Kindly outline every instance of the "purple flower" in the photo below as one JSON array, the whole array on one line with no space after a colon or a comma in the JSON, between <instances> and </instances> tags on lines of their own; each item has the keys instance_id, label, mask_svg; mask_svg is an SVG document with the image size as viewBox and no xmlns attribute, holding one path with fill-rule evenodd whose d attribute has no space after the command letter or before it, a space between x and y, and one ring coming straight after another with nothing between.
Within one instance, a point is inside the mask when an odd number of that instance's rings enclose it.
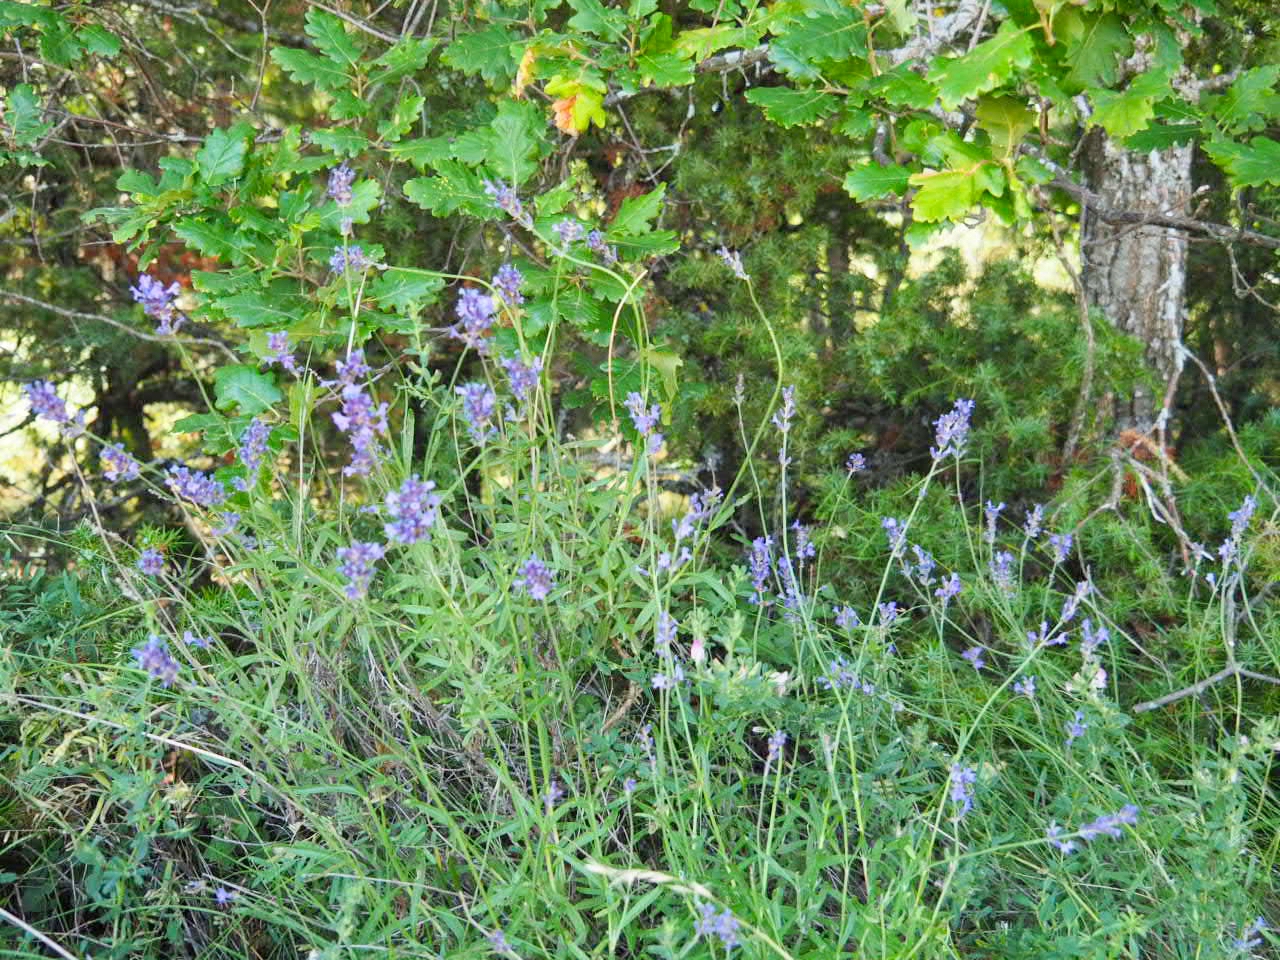
<instances>
[{"instance_id":1,"label":"purple flower","mask_svg":"<svg viewBox=\"0 0 1280 960\"><path fill-rule=\"evenodd\" d=\"M495 288L501 297L510 305L519 305L525 301L520 289L524 281L522 273L512 264L508 262L501 265L491 281L491 285Z\"/></svg>"},{"instance_id":2,"label":"purple flower","mask_svg":"<svg viewBox=\"0 0 1280 960\"><path fill-rule=\"evenodd\" d=\"M766 764L771 763L777 760L788 740L788 735L783 731L780 730L773 733L768 740L768 751L766 759Z\"/></svg>"},{"instance_id":3,"label":"purple flower","mask_svg":"<svg viewBox=\"0 0 1280 960\"><path fill-rule=\"evenodd\" d=\"M986 501L985 510L986 528L984 532L984 538L988 544L994 545L997 531L997 523L1000 515L1007 506L1004 502L996 504L989 500Z\"/></svg>"},{"instance_id":4,"label":"purple flower","mask_svg":"<svg viewBox=\"0 0 1280 960\"><path fill-rule=\"evenodd\" d=\"M1081 581L1076 583L1073 594L1064 601L1060 619L1065 623L1070 622L1074 617L1082 601L1091 591L1091 584L1087 581Z\"/></svg>"},{"instance_id":5,"label":"purple flower","mask_svg":"<svg viewBox=\"0 0 1280 960\"><path fill-rule=\"evenodd\" d=\"M631 416L635 429L643 436L650 436L659 420L661 415L661 407L657 403L647 408L644 397L640 393L633 391L627 395L625 404Z\"/></svg>"},{"instance_id":6,"label":"purple flower","mask_svg":"<svg viewBox=\"0 0 1280 960\"><path fill-rule=\"evenodd\" d=\"M959 576L953 572L942 580L939 587L935 592L935 596L943 602L944 606L952 598L958 595L962 589L962 583Z\"/></svg>"},{"instance_id":7,"label":"purple flower","mask_svg":"<svg viewBox=\"0 0 1280 960\"><path fill-rule=\"evenodd\" d=\"M1244 499L1240 508L1228 514L1228 518L1232 521L1230 536L1219 546L1219 556L1224 564L1228 563L1237 556L1240 543L1243 536L1247 530L1257 506L1256 498L1252 495L1247 495Z\"/></svg>"},{"instance_id":8,"label":"purple flower","mask_svg":"<svg viewBox=\"0 0 1280 960\"><path fill-rule=\"evenodd\" d=\"M290 351L289 336L284 332L269 333L267 339L267 348L271 353L266 359L267 364L279 363L283 369L296 376L301 376L301 371L296 360Z\"/></svg>"},{"instance_id":9,"label":"purple flower","mask_svg":"<svg viewBox=\"0 0 1280 960\"><path fill-rule=\"evenodd\" d=\"M151 635L145 644L131 651L138 667L161 681L162 687L170 687L176 679L179 669L179 664L169 653L167 645L163 639L156 635Z\"/></svg>"},{"instance_id":10,"label":"purple flower","mask_svg":"<svg viewBox=\"0 0 1280 960\"><path fill-rule=\"evenodd\" d=\"M487 195L492 198L496 207L506 213L526 227L532 227L532 219L524 209L515 189L503 183L486 180L483 185Z\"/></svg>"},{"instance_id":11,"label":"purple flower","mask_svg":"<svg viewBox=\"0 0 1280 960\"><path fill-rule=\"evenodd\" d=\"M719 938L725 950L730 951L741 943L739 934L740 924L727 907L717 915L715 905L710 903L700 903L697 908L700 916L695 923L694 932L697 937L715 937Z\"/></svg>"},{"instance_id":12,"label":"purple flower","mask_svg":"<svg viewBox=\"0 0 1280 960\"><path fill-rule=\"evenodd\" d=\"M984 648L980 646L975 646L969 648L962 653L962 658L970 662L976 672L983 669L986 664L983 658Z\"/></svg>"},{"instance_id":13,"label":"purple flower","mask_svg":"<svg viewBox=\"0 0 1280 960\"><path fill-rule=\"evenodd\" d=\"M1015 558L1009 551L1002 551L989 560L989 567L993 580L998 586L1007 591L1012 590L1014 581L1014 573L1013 569Z\"/></svg>"},{"instance_id":14,"label":"purple flower","mask_svg":"<svg viewBox=\"0 0 1280 960\"><path fill-rule=\"evenodd\" d=\"M1024 531L1027 538L1033 540L1038 537L1042 528L1043 518L1043 505L1037 504L1031 510L1027 512L1024 524Z\"/></svg>"},{"instance_id":15,"label":"purple flower","mask_svg":"<svg viewBox=\"0 0 1280 960\"><path fill-rule=\"evenodd\" d=\"M1085 658L1092 657L1099 646L1109 641L1109 629L1102 625L1094 632L1090 619L1086 618L1082 624L1081 632L1082 638L1081 643L1082 653Z\"/></svg>"},{"instance_id":16,"label":"purple flower","mask_svg":"<svg viewBox=\"0 0 1280 960\"><path fill-rule=\"evenodd\" d=\"M83 432L84 420L83 412L78 413L74 418L70 415L63 400L58 396L52 384L47 381L35 381L22 387L34 414L39 417L53 421L59 425L65 436L72 437Z\"/></svg>"},{"instance_id":17,"label":"purple flower","mask_svg":"<svg viewBox=\"0 0 1280 960\"><path fill-rule=\"evenodd\" d=\"M488 344L486 340L495 317L496 305L493 297L474 287L465 287L460 291L455 310L458 322L448 329L449 335L462 341L465 346L484 354L488 352Z\"/></svg>"},{"instance_id":18,"label":"purple flower","mask_svg":"<svg viewBox=\"0 0 1280 960\"><path fill-rule=\"evenodd\" d=\"M819 686L827 690L835 690L848 689L858 690L869 696L875 693L875 686L868 681L862 681L852 669L851 665L844 656L838 656L830 662L827 672L817 677L816 681Z\"/></svg>"},{"instance_id":19,"label":"purple flower","mask_svg":"<svg viewBox=\"0 0 1280 960\"><path fill-rule=\"evenodd\" d=\"M1258 916L1252 923L1243 929L1238 937L1232 939L1232 949L1238 951L1249 951L1256 947L1263 945L1264 939L1260 934L1269 927L1263 916Z\"/></svg>"},{"instance_id":20,"label":"purple flower","mask_svg":"<svg viewBox=\"0 0 1280 960\"><path fill-rule=\"evenodd\" d=\"M520 358L504 358L500 361L507 375L509 384L512 394L518 402L524 403L537 387L543 367L542 357L538 356L530 363L526 364Z\"/></svg>"},{"instance_id":21,"label":"purple flower","mask_svg":"<svg viewBox=\"0 0 1280 960\"><path fill-rule=\"evenodd\" d=\"M927 586L933 582L932 572L937 565L931 554L924 550L918 545L912 544L911 548L917 559L916 569L916 575L922 584Z\"/></svg>"},{"instance_id":22,"label":"purple flower","mask_svg":"<svg viewBox=\"0 0 1280 960\"><path fill-rule=\"evenodd\" d=\"M1029 675L1015 682L1013 686L1015 693L1025 696L1029 699L1034 700L1036 692L1036 675Z\"/></svg>"},{"instance_id":23,"label":"purple flower","mask_svg":"<svg viewBox=\"0 0 1280 960\"><path fill-rule=\"evenodd\" d=\"M887 517L882 519L882 526L888 539L892 556L897 556L904 548L906 541L906 528L895 518Z\"/></svg>"},{"instance_id":24,"label":"purple flower","mask_svg":"<svg viewBox=\"0 0 1280 960\"><path fill-rule=\"evenodd\" d=\"M342 274L349 269L353 272L361 272L370 266L370 262L366 257L361 246L356 245L338 246L334 248L334 252L329 262L331 271Z\"/></svg>"},{"instance_id":25,"label":"purple flower","mask_svg":"<svg viewBox=\"0 0 1280 960\"><path fill-rule=\"evenodd\" d=\"M635 792L638 786L638 781L633 777L629 777L624 780L623 787L625 793L629 795Z\"/></svg>"},{"instance_id":26,"label":"purple flower","mask_svg":"<svg viewBox=\"0 0 1280 960\"><path fill-rule=\"evenodd\" d=\"M1055 563L1060 564L1064 562L1070 553L1073 541L1073 536L1069 533L1064 534L1051 534L1049 538L1051 548L1052 548Z\"/></svg>"},{"instance_id":27,"label":"purple flower","mask_svg":"<svg viewBox=\"0 0 1280 960\"><path fill-rule=\"evenodd\" d=\"M751 278L746 274L740 253L736 251L730 251L727 247L722 245L717 249L716 254L721 260L734 274L738 278L744 280L748 280Z\"/></svg>"},{"instance_id":28,"label":"purple flower","mask_svg":"<svg viewBox=\"0 0 1280 960\"><path fill-rule=\"evenodd\" d=\"M158 321L157 332L162 335L172 335L181 326L185 318L176 308L173 302L181 291L181 286L175 281L167 287L147 274L139 276L137 286L130 286L130 292L136 302L143 305L145 314Z\"/></svg>"},{"instance_id":29,"label":"purple flower","mask_svg":"<svg viewBox=\"0 0 1280 960\"><path fill-rule=\"evenodd\" d=\"M523 591L533 600L541 601L546 599L554 585L555 573L535 553L523 564L519 571L520 577L513 582L515 587Z\"/></svg>"},{"instance_id":30,"label":"purple flower","mask_svg":"<svg viewBox=\"0 0 1280 960\"><path fill-rule=\"evenodd\" d=\"M183 636L183 642L188 645L200 649L207 649L213 644L213 637L200 637L189 630L185 630Z\"/></svg>"},{"instance_id":31,"label":"purple flower","mask_svg":"<svg viewBox=\"0 0 1280 960\"><path fill-rule=\"evenodd\" d=\"M491 421L497 405L497 395L483 382L470 382L455 388L455 392L462 397L462 415L467 424L468 432L477 443L482 444L497 432Z\"/></svg>"},{"instance_id":32,"label":"purple flower","mask_svg":"<svg viewBox=\"0 0 1280 960\"><path fill-rule=\"evenodd\" d=\"M860 453L853 453L848 456L845 464L847 472L851 474L862 472L866 470L867 466L865 456Z\"/></svg>"},{"instance_id":33,"label":"purple flower","mask_svg":"<svg viewBox=\"0 0 1280 960\"><path fill-rule=\"evenodd\" d=\"M241 436L238 452L241 461L248 470L248 478L237 478L234 483L238 490L245 491L249 489L256 483L257 477L267 452L267 446L272 428L266 423L258 418L254 418Z\"/></svg>"},{"instance_id":34,"label":"purple flower","mask_svg":"<svg viewBox=\"0 0 1280 960\"><path fill-rule=\"evenodd\" d=\"M835 623L838 628L846 631L857 627L861 625L859 616L852 606L841 606L834 609Z\"/></svg>"},{"instance_id":35,"label":"purple flower","mask_svg":"<svg viewBox=\"0 0 1280 960\"><path fill-rule=\"evenodd\" d=\"M585 232L582 224L575 220L565 218L556 223L552 228L557 235L562 246L567 248L572 243L582 238Z\"/></svg>"},{"instance_id":36,"label":"purple flower","mask_svg":"<svg viewBox=\"0 0 1280 960\"><path fill-rule=\"evenodd\" d=\"M1073 852L1077 849L1077 845L1074 840L1068 839L1062 839L1063 831L1061 827L1055 822L1051 822L1046 834L1049 843L1055 847L1064 854L1069 854Z\"/></svg>"},{"instance_id":37,"label":"purple flower","mask_svg":"<svg viewBox=\"0 0 1280 960\"><path fill-rule=\"evenodd\" d=\"M222 483L211 476L197 471L193 471L184 466L173 466L166 473L166 484L177 497L190 501L199 506L209 508L218 506L226 500L226 490Z\"/></svg>"},{"instance_id":38,"label":"purple flower","mask_svg":"<svg viewBox=\"0 0 1280 960\"><path fill-rule=\"evenodd\" d=\"M588 249L598 257L607 265L611 265L617 262L618 258L616 248L608 244L603 233L596 228L587 233L586 242Z\"/></svg>"},{"instance_id":39,"label":"purple flower","mask_svg":"<svg viewBox=\"0 0 1280 960\"><path fill-rule=\"evenodd\" d=\"M403 544L412 544L428 538L430 528L436 524L441 497L431 492L436 487L433 481L422 482L416 474L404 481L399 490L388 493L385 502L386 511L392 520L383 526L389 540Z\"/></svg>"},{"instance_id":40,"label":"purple flower","mask_svg":"<svg viewBox=\"0 0 1280 960\"><path fill-rule=\"evenodd\" d=\"M101 459L104 465L104 475L110 481L123 480L127 481L137 479L140 474L140 463L127 452L122 443L115 443L104 446L101 452Z\"/></svg>"},{"instance_id":41,"label":"purple flower","mask_svg":"<svg viewBox=\"0 0 1280 960\"><path fill-rule=\"evenodd\" d=\"M1076 710L1073 718L1066 726L1067 735L1066 746L1070 747L1073 742L1083 736L1088 728L1088 724L1084 722L1085 715L1082 710Z\"/></svg>"},{"instance_id":42,"label":"purple flower","mask_svg":"<svg viewBox=\"0 0 1280 960\"><path fill-rule=\"evenodd\" d=\"M140 571L149 576L158 576L164 573L165 567L164 557L160 550L153 548L147 548L141 551L136 566Z\"/></svg>"},{"instance_id":43,"label":"purple flower","mask_svg":"<svg viewBox=\"0 0 1280 960\"><path fill-rule=\"evenodd\" d=\"M353 385L360 379L367 377L372 371L365 358L364 351L361 347L351 351L346 359L337 361L335 365L338 375L336 383L344 386ZM325 386L332 386L336 382L326 382Z\"/></svg>"},{"instance_id":44,"label":"purple flower","mask_svg":"<svg viewBox=\"0 0 1280 960\"><path fill-rule=\"evenodd\" d=\"M214 537L221 538L226 536L233 532L240 522L241 516L238 512L230 511L226 511L222 514L220 523L211 529L211 533Z\"/></svg>"},{"instance_id":45,"label":"purple flower","mask_svg":"<svg viewBox=\"0 0 1280 960\"><path fill-rule=\"evenodd\" d=\"M879 604L878 609L881 622L883 626L890 626L896 621L900 614L896 601L887 601Z\"/></svg>"},{"instance_id":46,"label":"purple flower","mask_svg":"<svg viewBox=\"0 0 1280 960\"><path fill-rule=\"evenodd\" d=\"M1121 837L1123 833L1121 827L1125 825L1132 826L1136 825L1139 808L1132 804L1126 804L1121 810L1114 814L1100 816L1094 821L1079 828L1078 833L1081 839L1090 842L1100 836L1105 835L1115 838Z\"/></svg>"},{"instance_id":47,"label":"purple flower","mask_svg":"<svg viewBox=\"0 0 1280 960\"><path fill-rule=\"evenodd\" d=\"M796 406L794 401L795 385L786 387L782 391L782 405L773 415L771 419L774 425L784 437L789 433L790 425L796 413Z\"/></svg>"},{"instance_id":48,"label":"purple flower","mask_svg":"<svg viewBox=\"0 0 1280 960\"><path fill-rule=\"evenodd\" d=\"M331 170L329 175L326 194L340 206L350 205L353 199L352 188L356 174L345 161L341 165Z\"/></svg>"},{"instance_id":49,"label":"purple flower","mask_svg":"<svg viewBox=\"0 0 1280 960\"><path fill-rule=\"evenodd\" d=\"M772 571L772 549L773 541L771 537L755 537L749 551L749 565L754 591L751 599L752 603L759 605L765 605L764 590L767 581Z\"/></svg>"},{"instance_id":50,"label":"purple flower","mask_svg":"<svg viewBox=\"0 0 1280 960\"><path fill-rule=\"evenodd\" d=\"M486 936L492 950L500 956L515 956L515 952L507 940L504 933L501 929L495 929Z\"/></svg>"},{"instance_id":51,"label":"purple flower","mask_svg":"<svg viewBox=\"0 0 1280 960\"><path fill-rule=\"evenodd\" d=\"M811 539L810 529L806 526L800 524L798 520L792 523L792 529L795 533L795 544L794 551L796 559L802 562L806 559L813 559L816 555L816 549Z\"/></svg>"},{"instance_id":52,"label":"purple flower","mask_svg":"<svg viewBox=\"0 0 1280 960\"><path fill-rule=\"evenodd\" d=\"M346 383L341 389L342 409L330 416L339 430L348 435L352 448L351 459L343 471L345 476L366 476L370 474L379 452L376 436L386 434L388 429L386 418L388 406L385 402L376 405L364 386L356 383ZM356 351L353 357L358 357L359 364L363 367L363 356L361 351Z\"/></svg>"},{"instance_id":53,"label":"purple flower","mask_svg":"<svg viewBox=\"0 0 1280 960\"><path fill-rule=\"evenodd\" d=\"M659 691L669 691L677 688L685 679L685 674L681 663L675 662L672 666L670 673L655 673L651 679L653 689Z\"/></svg>"},{"instance_id":54,"label":"purple flower","mask_svg":"<svg viewBox=\"0 0 1280 960\"><path fill-rule=\"evenodd\" d=\"M949 777L949 797L953 805L957 807L956 819L961 819L971 810L973 805L974 785L976 781L976 772L974 768L963 767L956 763L951 766Z\"/></svg>"},{"instance_id":55,"label":"purple flower","mask_svg":"<svg viewBox=\"0 0 1280 960\"><path fill-rule=\"evenodd\" d=\"M668 611L662 611L658 616L655 629L655 646L661 650L666 650L677 636L679 623Z\"/></svg>"},{"instance_id":56,"label":"purple flower","mask_svg":"<svg viewBox=\"0 0 1280 960\"><path fill-rule=\"evenodd\" d=\"M238 893L220 886L214 890L214 898L218 906L226 906L238 898Z\"/></svg>"},{"instance_id":57,"label":"purple flower","mask_svg":"<svg viewBox=\"0 0 1280 960\"><path fill-rule=\"evenodd\" d=\"M553 778L548 785L543 796L546 812L549 814L565 795L565 790L558 780Z\"/></svg>"},{"instance_id":58,"label":"purple flower","mask_svg":"<svg viewBox=\"0 0 1280 960\"><path fill-rule=\"evenodd\" d=\"M385 545L374 542L353 541L351 546L337 549L338 572L350 581L344 588L345 595L352 600L358 600L365 596L375 573L374 564L385 556Z\"/></svg>"},{"instance_id":59,"label":"purple flower","mask_svg":"<svg viewBox=\"0 0 1280 960\"><path fill-rule=\"evenodd\" d=\"M933 421L936 429L935 447L931 447L931 454L935 460L941 460L950 455L958 459L963 455L970 429L970 419L975 404L972 400L961 399L956 401L952 410Z\"/></svg>"}]
</instances>

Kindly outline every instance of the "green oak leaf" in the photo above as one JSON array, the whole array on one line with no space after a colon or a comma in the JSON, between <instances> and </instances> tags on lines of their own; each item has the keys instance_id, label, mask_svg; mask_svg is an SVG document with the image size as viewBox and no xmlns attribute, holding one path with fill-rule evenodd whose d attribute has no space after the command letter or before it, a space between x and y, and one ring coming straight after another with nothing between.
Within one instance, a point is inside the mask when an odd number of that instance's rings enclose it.
<instances>
[{"instance_id":1,"label":"green oak leaf","mask_svg":"<svg viewBox=\"0 0 1280 960\"><path fill-rule=\"evenodd\" d=\"M783 127L816 124L834 112L840 105L839 99L834 95L811 89L794 89L783 87L758 88L747 91L746 97L748 101L763 108L766 116Z\"/></svg>"},{"instance_id":2,"label":"green oak leaf","mask_svg":"<svg viewBox=\"0 0 1280 960\"><path fill-rule=\"evenodd\" d=\"M961 56L937 60L927 78L938 85L940 102L947 110L953 110L966 100L990 90L1008 81L1016 69L1031 66L1033 46L1030 34L1026 28L1020 28L1011 21L1004 21L995 35Z\"/></svg>"},{"instance_id":3,"label":"green oak leaf","mask_svg":"<svg viewBox=\"0 0 1280 960\"><path fill-rule=\"evenodd\" d=\"M283 393L276 387L273 375L260 373L255 367L244 365L228 365L218 369L214 375L215 406L222 411L236 406L241 415L252 416L271 408L283 398Z\"/></svg>"},{"instance_id":4,"label":"green oak leaf","mask_svg":"<svg viewBox=\"0 0 1280 960\"><path fill-rule=\"evenodd\" d=\"M866 161L851 168L843 183L844 190L856 200L863 201L875 199L891 194L904 194L909 184L911 172L907 167L896 164L883 166L873 161Z\"/></svg>"},{"instance_id":5,"label":"green oak leaf","mask_svg":"<svg viewBox=\"0 0 1280 960\"><path fill-rule=\"evenodd\" d=\"M1280 141L1257 136L1247 144L1229 141L1216 141L1204 144L1204 149L1215 162L1228 173L1235 187L1261 186L1265 184L1280 185Z\"/></svg>"}]
</instances>

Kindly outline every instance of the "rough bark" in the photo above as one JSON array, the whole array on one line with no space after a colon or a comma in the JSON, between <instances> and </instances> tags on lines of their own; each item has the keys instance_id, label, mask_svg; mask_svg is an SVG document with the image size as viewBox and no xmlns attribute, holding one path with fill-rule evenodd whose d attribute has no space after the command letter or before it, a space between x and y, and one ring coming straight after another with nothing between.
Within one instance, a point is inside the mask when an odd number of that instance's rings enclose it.
<instances>
[{"instance_id":1,"label":"rough bark","mask_svg":"<svg viewBox=\"0 0 1280 960\"><path fill-rule=\"evenodd\" d=\"M1164 395L1164 385L1175 379L1182 366L1181 344L1186 282L1187 234L1157 226L1107 223L1084 207L1081 233L1082 281L1089 306L1100 310L1117 328L1139 339L1145 345L1146 359L1161 386L1154 391L1141 385L1131 397L1117 399L1114 412L1119 426L1150 430ZM1191 195L1191 144L1143 154L1128 151L1095 129L1086 146L1084 157L1088 186L1106 208L1158 215L1184 215Z\"/></svg>"}]
</instances>

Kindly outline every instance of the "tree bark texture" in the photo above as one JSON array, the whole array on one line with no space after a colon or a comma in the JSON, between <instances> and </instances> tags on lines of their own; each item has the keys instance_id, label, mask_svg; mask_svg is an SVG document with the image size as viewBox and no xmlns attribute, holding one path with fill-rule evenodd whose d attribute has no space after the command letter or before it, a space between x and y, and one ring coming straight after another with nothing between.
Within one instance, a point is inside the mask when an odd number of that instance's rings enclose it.
<instances>
[{"instance_id":1,"label":"tree bark texture","mask_svg":"<svg viewBox=\"0 0 1280 960\"><path fill-rule=\"evenodd\" d=\"M1146 225L1107 224L1084 209L1081 230L1082 280L1089 307L1099 309L1115 327L1139 339L1145 346L1146 361L1160 383L1167 384L1182 370L1181 351L1187 269L1187 239L1185 233ZM1142 154L1126 150L1097 129L1090 134L1084 154L1087 184L1107 208L1159 214L1185 214L1192 191L1191 172L1192 146L1188 144ZM1151 428L1163 395L1141 385L1131 397L1117 399L1115 412L1119 427Z\"/></svg>"}]
</instances>

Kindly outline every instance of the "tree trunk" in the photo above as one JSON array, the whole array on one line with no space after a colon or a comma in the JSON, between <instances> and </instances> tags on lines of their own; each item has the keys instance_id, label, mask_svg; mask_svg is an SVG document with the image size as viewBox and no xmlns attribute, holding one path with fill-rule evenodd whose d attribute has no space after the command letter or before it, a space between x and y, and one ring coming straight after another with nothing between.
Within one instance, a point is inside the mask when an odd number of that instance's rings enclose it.
<instances>
[{"instance_id":1,"label":"tree trunk","mask_svg":"<svg viewBox=\"0 0 1280 960\"><path fill-rule=\"evenodd\" d=\"M1112 324L1144 343L1147 362L1160 384L1167 385L1180 373L1186 275L1187 243L1185 234L1161 228L1106 223L1086 209L1083 214L1081 234L1082 280L1089 307L1099 309ZM1191 192L1191 144L1143 154L1129 151L1111 141L1100 129L1090 134L1084 154L1086 181L1107 209L1185 215ZM1156 392L1142 384L1131 397L1117 398L1114 410L1118 426L1150 430L1163 400L1163 386Z\"/></svg>"}]
</instances>

